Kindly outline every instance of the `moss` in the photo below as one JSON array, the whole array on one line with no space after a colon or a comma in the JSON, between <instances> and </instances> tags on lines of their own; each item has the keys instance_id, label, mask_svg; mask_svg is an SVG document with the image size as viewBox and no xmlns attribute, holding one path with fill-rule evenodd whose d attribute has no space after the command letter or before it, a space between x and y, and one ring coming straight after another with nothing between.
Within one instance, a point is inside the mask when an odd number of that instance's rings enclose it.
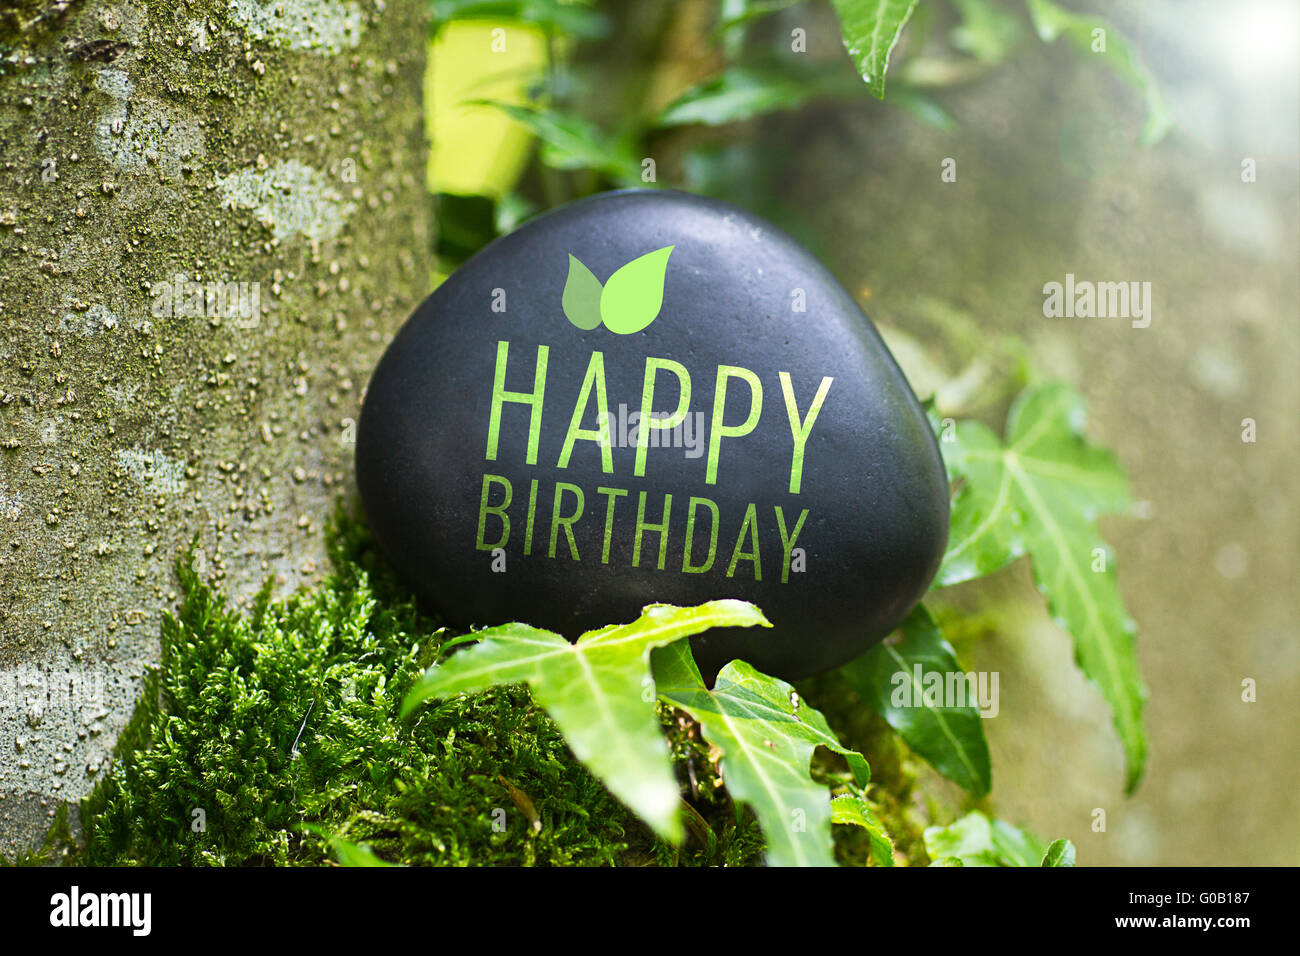
<instances>
[{"instance_id":1,"label":"moss","mask_svg":"<svg viewBox=\"0 0 1300 956\"><path fill-rule=\"evenodd\" d=\"M162 658L128 727L121 737L112 768L81 807L85 839L76 861L92 865L171 864L200 865L317 864L332 859L327 840L303 825L367 844L385 860L412 864L474 865L553 864L751 864L761 861L762 841L751 815L738 813L719 784L717 763L691 722L665 708L660 713L689 799L690 837L682 849L660 842L571 756L555 726L520 686L430 704L405 721L397 715L404 693L449 637L391 576L362 527L345 516L331 535L334 571L323 587L274 603L265 588L248 613L235 612L187 561L179 564L182 604L162 627Z\"/></svg>"}]
</instances>

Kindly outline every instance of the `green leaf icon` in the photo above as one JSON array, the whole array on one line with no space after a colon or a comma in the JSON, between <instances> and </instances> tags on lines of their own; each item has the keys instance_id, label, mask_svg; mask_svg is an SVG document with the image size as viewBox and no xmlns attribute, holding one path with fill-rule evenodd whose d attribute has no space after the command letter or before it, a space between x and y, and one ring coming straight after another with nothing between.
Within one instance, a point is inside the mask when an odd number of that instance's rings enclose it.
<instances>
[{"instance_id":1,"label":"green leaf icon","mask_svg":"<svg viewBox=\"0 0 1300 956\"><path fill-rule=\"evenodd\" d=\"M601 310L602 286L598 279L579 259L569 254L569 270L562 298L562 307L569 321L575 326L584 330L594 330L601 322Z\"/></svg>"},{"instance_id":2,"label":"green leaf icon","mask_svg":"<svg viewBox=\"0 0 1300 956\"><path fill-rule=\"evenodd\" d=\"M657 317L662 305L668 258L675 246L670 245L638 257L620 268L610 277L600 295L599 306L600 315L606 327L617 334L631 334L644 329Z\"/></svg>"}]
</instances>

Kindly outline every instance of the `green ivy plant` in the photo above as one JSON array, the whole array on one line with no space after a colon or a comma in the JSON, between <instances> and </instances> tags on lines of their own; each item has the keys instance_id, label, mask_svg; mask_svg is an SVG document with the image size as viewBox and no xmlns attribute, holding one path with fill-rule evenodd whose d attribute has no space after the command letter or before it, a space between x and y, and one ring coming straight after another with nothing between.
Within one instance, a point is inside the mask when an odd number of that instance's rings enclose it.
<instances>
[{"instance_id":1,"label":"green ivy plant","mask_svg":"<svg viewBox=\"0 0 1300 956\"><path fill-rule=\"evenodd\" d=\"M1081 397L1066 386L1049 384L1029 388L1016 399L1008 416L1005 444L978 421L954 422L951 431L940 426L941 445L950 477L961 484L954 504L950 542L936 582L942 587L984 576L1028 553L1036 582L1058 624L1074 638L1077 662L1109 702L1127 759L1127 790L1134 790L1143 773L1146 745L1141 715L1146 693L1138 672L1135 647L1136 626L1126 611L1117 583L1113 551L1101 540L1096 521L1100 514L1125 512L1131 503L1125 476L1111 454L1088 444L1082 435L1084 408Z\"/></svg>"},{"instance_id":2,"label":"green ivy plant","mask_svg":"<svg viewBox=\"0 0 1300 956\"><path fill-rule=\"evenodd\" d=\"M522 625L507 625L476 632L482 642L429 669L405 699L404 712L434 698L506 684L526 683L560 728L574 754L662 836L674 842L681 841L680 798L668 752L655 721L654 696L696 719L706 741L720 750L722 778L733 800L753 809L768 843L768 861L775 865L833 865L831 794L810 777L813 750L821 745L842 755L851 769L857 816L847 821L866 827L885 845L889 842L862 796L871 780L865 757L841 745L819 712L801 701L791 685L761 673L742 661L733 661L721 670L710 689L694 663L687 638L713 627L771 626L753 604L725 599L690 608L650 605L634 623L591 631L571 644L559 635Z\"/></svg>"},{"instance_id":3,"label":"green ivy plant","mask_svg":"<svg viewBox=\"0 0 1300 956\"><path fill-rule=\"evenodd\" d=\"M793 687L738 660L722 669L712 689L704 685L685 638L710 627L767 624L756 607L722 600L694 608L649 606L637 622L589 633L572 646L557 635L514 624L477 633L484 643L430 669L407 698L407 709L432 697L524 681L551 712L578 757L662 836L679 839L666 749L650 744L651 712L643 687L696 720L706 740L721 750L721 779L737 802L752 808L767 840L769 862L779 865L826 864L833 860L830 822L862 826L872 835L873 858L884 859L889 841L867 801L871 773L864 756L841 745L819 712L800 701ZM1097 538L1095 516L1127 506L1127 484L1111 455L1085 443L1082 398L1064 386L1045 383L1025 389L1010 409L1005 447L979 422L935 421L947 466L957 489L952 505L952 536L935 587L945 587L991 573L1027 553L1055 618L1075 639L1080 666L1109 702L1129 758L1128 789L1140 778L1146 746L1140 714L1144 695L1134 655L1133 630L1115 585L1113 563L1097 569L1109 551ZM895 674L945 677L964 670L924 606L916 608L898 634L841 669L846 682L921 756L977 798L988 794L993 783L989 751L976 705L939 706L917 688L918 707L894 704ZM926 832L927 852L948 862L1038 865L1048 850L1017 829L975 814L954 827ZM842 755L851 771L851 785L835 796L809 777L810 757L818 745ZM1052 857L1057 866L1073 860L1073 848L1059 847Z\"/></svg>"},{"instance_id":4,"label":"green ivy plant","mask_svg":"<svg viewBox=\"0 0 1300 956\"><path fill-rule=\"evenodd\" d=\"M942 773L978 798L988 794L992 786L991 760L978 709L969 700L959 706L941 706L924 693L926 677L964 673L952 647L944 639L923 604L902 623L899 641L885 641L841 669L850 686L918 753ZM894 700L894 675L902 673L913 684L919 667L921 686L912 688L911 706L897 706Z\"/></svg>"},{"instance_id":5,"label":"green ivy plant","mask_svg":"<svg viewBox=\"0 0 1300 956\"><path fill-rule=\"evenodd\" d=\"M840 754L849 766L863 824L870 832L873 827L872 813L862 797L870 781L870 769L863 755L840 745L821 713L799 699L797 692L787 683L763 674L743 661L732 661L719 672L712 688L707 687L693 659L688 642L680 642L655 653L654 682L661 699L699 721L705 739L720 750L723 780L734 800L753 809L768 842L768 862L777 865L832 865L833 859L830 825L832 812L828 791L810 779L809 764L818 745ZM877 826L879 839L889 840Z\"/></svg>"},{"instance_id":6,"label":"green ivy plant","mask_svg":"<svg viewBox=\"0 0 1300 956\"><path fill-rule=\"evenodd\" d=\"M605 782L607 786L661 835L676 842L683 836L678 811L679 797L667 746L658 728L653 696L644 692L650 684L650 651L715 627L771 626L754 606L741 601L721 600L690 608L650 605L635 622L589 631L572 644L559 634L521 624L509 624L476 632L480 642L428 671L407 696L402 711L407 713L425 700L507 684L527 683L535 700L544 707L561 730L572 752Z\"/></svg>"}]
</instances>

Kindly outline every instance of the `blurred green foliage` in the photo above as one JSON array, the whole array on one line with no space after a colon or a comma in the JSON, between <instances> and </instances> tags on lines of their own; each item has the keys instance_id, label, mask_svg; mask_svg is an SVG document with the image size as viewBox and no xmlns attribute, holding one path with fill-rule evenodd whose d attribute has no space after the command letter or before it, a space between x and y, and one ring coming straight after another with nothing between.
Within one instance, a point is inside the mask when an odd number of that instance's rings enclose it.
<instances>
[{"instance_id":1,"label":"blurred green foliage","mask_svg":"<svg viewBox=\"0 0 1300 956\"><path fill-rule=\"evenodd\" d=\"M974 81L1005 63L1034 35L1049 43L1062 36L1084 56L1095 56L1141 93L1148 107L1140 142L1155 143L1173 125L1155 84L1129 41L1103 19L1042 0L693 0L676 4L541 0L432 0L434 34L462 22L491 24L505 45L515 30L537 31L546 38L545 64L531 63L516 76L519 98L480 94L466 98L476 106L493 105L533 136L540 147L525 167L529 142L517 140L497 149L518 152L518 182L502 184L498 173L477 190L464 177L431 186L440 194L440 269L444 275L488 241L529 217L565 202L611 188L668 186L727 200L769 218L818 252L819 241L780 197L780 182L793 152L760 124L779 114L877 99L941 130L952 131L958 123L944 102L944 91ZM500 59L484 55L481 35L439 48L465 87L473 88L475 70L486 80L500 74ZM465 167L488 168L459 127L455 142ZM829 21L839 28L843 43L837 52L809 39ZM434 103L430 116L436 150L446 112L465 103ZM481 194L487 201L472 205L448 197Z\"/></svg>"}]
</instances>

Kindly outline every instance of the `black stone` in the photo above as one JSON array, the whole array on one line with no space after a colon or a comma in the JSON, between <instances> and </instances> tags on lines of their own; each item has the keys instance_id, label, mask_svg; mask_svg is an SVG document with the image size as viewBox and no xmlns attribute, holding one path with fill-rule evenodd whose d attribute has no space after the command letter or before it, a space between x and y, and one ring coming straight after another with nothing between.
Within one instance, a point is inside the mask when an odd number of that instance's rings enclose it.
<instances>
[{"instance_id":1,"label":"black stone","mask_svg":"<svg viewBox=\"0 0 1300 956\"><path fill-rule=\"evenodd\" d=\"M533 220L474 255L424 302L391 343L368 385L357 436L357 480L370 525L393 564L451 625L466 627L521 621L575 637L586 629L632 620L649 603L693 604L725 596L755 602L775 627L716 630L693 640L706 675L735 657L789 680L820 672L855 658L895 628L925 592L945 549L949 491L937 445L918 400L869 319L818 260L779 229L731 205L682 193L638 190L594 196ZM635 436L622 446L624 415L639 412L648 357L674 360L690 374L690 422L704 425L677 433L682 447L646 447L644 476L637 478ZM720 438L716 483L706 482L715 386L721 365L751 369L763 390L757 425L746 435ZM556 467L595 350L602 353L610 420L612 473L605 473L600 442L575 438L567 468ZM504 390L531 394L541 345L548 351L535 465L526 464L533 406L502 401L496 460L486 457L500 341L507 341ZM718 509L716 557L703 573L682 570L690 498L710 499ZM807 438L798 493L791 493L795 441L779 372L788 373L801 428L825 376L833 380ZM670 245L661 308L650 323L657 283L608 282L621 265ZM745 423L753 393L744 377L726 377L723 428ZM664 418L678 409L680 378L667 368L656 373L651 411ZM711 508L696 501L691 566L703 566L710 539ZM633 563L638 505L645 492L644 523L657 524L672 494L662 570L659 532L643 527L640 560ZM592 387L579 427L597 430L598 395ZM805 508L808 512L787 556L777 518L778 506L789 537ZM509 532L491 509L503 503L506 484L510 484ZM617 290L600 325L599 284ZM525 548L533 480L536 484L530 547ZM602 560L610 504L608 560Z\"/></svg>"}]
</instances>

